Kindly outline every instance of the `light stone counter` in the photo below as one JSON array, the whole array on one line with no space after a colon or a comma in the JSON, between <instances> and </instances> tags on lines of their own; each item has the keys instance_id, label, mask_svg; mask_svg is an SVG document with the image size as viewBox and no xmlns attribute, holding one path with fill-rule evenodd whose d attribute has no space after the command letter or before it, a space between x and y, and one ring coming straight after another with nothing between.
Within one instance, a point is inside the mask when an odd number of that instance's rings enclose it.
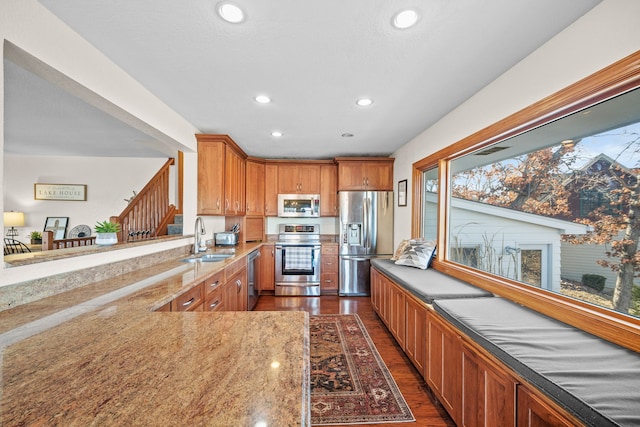
<instances>
[{"instance_id":1,"label":"light stone counter","mask_svg":"<svg viewBox=\"0 0 640 427\"><path fill-rule=\"evenodd\" d=\"M150 311L234 261L230 259L225 262L194 264L171 261L8 310L0 312L0 355L1 359L0 408L0 425L62 425L66 426L115 425L309 426L309 353L308 314L301 312L219 312L163 313ZM242 256L260 245L254 244L239 249L236 256Z\"/></svg>"}]
</instances>

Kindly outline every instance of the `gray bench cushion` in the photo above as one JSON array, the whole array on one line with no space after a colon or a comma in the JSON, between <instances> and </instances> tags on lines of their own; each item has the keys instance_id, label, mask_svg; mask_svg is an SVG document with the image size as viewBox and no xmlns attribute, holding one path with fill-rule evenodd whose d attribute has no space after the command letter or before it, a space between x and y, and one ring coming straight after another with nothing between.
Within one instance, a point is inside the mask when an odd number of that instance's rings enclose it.
<instances>
[{"instance_id":1,"label":"gray bench cushion","mask_svg":"<svg viewBox=\"0 0 640 427\"><path fill-rule=\"evenodd\" d=\"M375 258L371 260L371 265L386 275L399 285L406 289L418 298L430 304L436 299L487 297L492 295L491 293L451 277L432 269L424 270L412 267L396 265L393 261L383 258Z\"/></svg>"},{"instance_id":2,"label":"gray bench cushion","mask_svg":"<svg viewBox=\"0 0 640 427\"><path fill-rule=\"evenodd\" d=\"M451 300L438 300L434 302L434 310L528 381L545 392L559 404L590 426L640 426L640 354L633 352L502 298L488 298Z\"/></svg>"}]
</instances>

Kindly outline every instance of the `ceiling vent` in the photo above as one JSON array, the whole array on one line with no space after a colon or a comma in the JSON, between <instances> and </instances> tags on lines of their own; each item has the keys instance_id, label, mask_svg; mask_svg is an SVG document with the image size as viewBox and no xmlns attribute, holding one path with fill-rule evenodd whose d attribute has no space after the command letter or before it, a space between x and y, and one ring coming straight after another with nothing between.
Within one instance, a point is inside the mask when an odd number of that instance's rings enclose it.
<instances>
[{"instance_id":1,"label":"ceiling vent","mask_svg":"<svg viewBox=\"0 0 640 427\"><path fill-rule=\"evenodd\" d=\"M483 156L484 156L496 153L504 150L509 148L511 147L504 147L494 146L478 152L474 153L474 155Z\"/></svg>"}]
</instances>

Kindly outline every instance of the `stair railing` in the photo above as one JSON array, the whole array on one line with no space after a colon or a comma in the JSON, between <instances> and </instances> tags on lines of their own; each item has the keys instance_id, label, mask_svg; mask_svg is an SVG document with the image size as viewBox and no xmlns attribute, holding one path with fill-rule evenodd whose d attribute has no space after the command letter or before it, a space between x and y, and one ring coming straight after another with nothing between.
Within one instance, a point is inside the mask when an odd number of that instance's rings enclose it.
<instances>
[{"instance_id":1,"label":"stair railing","mask_svg":"<svg viewBox=\"0 0 640 427\"><path fill-rule=\"evenodd\" d=\"M122 227L118 237L119 242L150 238L167 234L167 226L172 223L177 212L175 205L169 203L169 197L170 167L175 164L175 158L170 158L132 200L119 216L110 218L110 221L119 223Z\"/></svg>"}]
</instances>

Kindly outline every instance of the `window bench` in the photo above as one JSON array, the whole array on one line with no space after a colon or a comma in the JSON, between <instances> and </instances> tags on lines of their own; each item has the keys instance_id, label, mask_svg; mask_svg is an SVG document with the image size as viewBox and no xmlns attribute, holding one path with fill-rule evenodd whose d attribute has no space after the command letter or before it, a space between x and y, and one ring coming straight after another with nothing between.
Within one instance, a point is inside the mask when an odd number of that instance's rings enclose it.
<instances>
[{"instance_id":1,"label":"window bench","mask_svg":"<svg viewBox=\"0 0 640 427\"><path fill-rule=\"evenodd\" d=\"M577 425L600 426L640 426L640 355L524 307L447 276L437 271L398 266L389 260L373 259L371 274L371 297L375 309L457 425L509 426L572 426Z\"/></svg>"}]
</instances>

